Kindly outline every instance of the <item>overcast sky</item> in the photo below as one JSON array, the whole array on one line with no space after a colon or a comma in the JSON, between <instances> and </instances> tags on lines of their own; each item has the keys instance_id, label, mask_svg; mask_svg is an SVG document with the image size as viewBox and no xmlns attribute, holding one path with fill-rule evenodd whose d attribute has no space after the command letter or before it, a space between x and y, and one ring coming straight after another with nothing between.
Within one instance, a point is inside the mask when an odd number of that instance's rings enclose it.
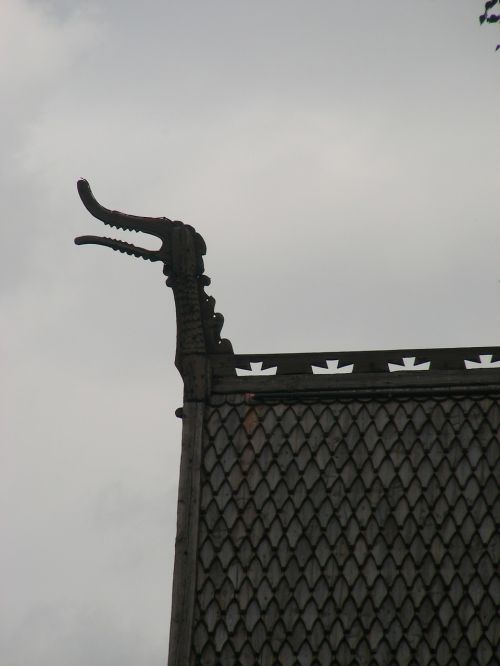
<instances>
[{"instance_id":1,"label":"overcast sky","mask_svg":"<svg viewBox=\"0 0 500 666\"><path fill-rule=\"evenodd\" d=\"M86 176L101 204L135 214L165 216L194 225L207 241L206 270L236 352L258 352L495 345L500 344L500 227L498 223L500 55L493 50L500 36L496 26L479 27L480 0L382 0L360 3L344 0L0 0L1 149L0 153L2 368L2 517L0 655L1 666L165 666L167 654L181 424L173 415L183 396L175 365L175 310L159 264L144 263L103 248L73 246L75 235L107 233L81 206L74 184Z\"/></svg>"}]
</instances>

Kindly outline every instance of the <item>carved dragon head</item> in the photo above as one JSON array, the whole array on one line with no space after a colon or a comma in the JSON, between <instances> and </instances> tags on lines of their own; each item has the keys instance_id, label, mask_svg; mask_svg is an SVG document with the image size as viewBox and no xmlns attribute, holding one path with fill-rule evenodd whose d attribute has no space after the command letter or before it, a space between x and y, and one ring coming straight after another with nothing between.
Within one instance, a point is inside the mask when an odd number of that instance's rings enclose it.
<instances>
[{"instance_id":1,"label":"carved dragon head","mask_svg":"<svg viewBox=\"0 0 500 666\"><path fill-rule=\"evenodd\" d=\"M131 215L108 209L99 204L93 195L88 180L82 179L77 182L78 193L86 209L95 217L108 226L127 231L134 231L151 235L161 240L162 244L159 250L150 250L136 246L130 243L106 237L87 235L77 237L74 242L78 245L91 244L102 245L129 255L154 262L159 261L164 262L164 274L168 276L190 275L194 277L202 277L204 270L203 257L206 253L206 245L201 235L196 232L194 228L179 221L175 221L162 217L156 218ZM209 283L209 279L205 278L205 285Z\"/></svg>"},{"instance_id":2,"label":"carved dragon head","mask_svg":"<svg viewBox=\"0 0 500 666\"><path fill-rule=\"evenodd\" d=\"M81 179L77 185L80 197L87 210L95 217L108 226L127 231L135 231L151 235L161 240L160 250L149 250L124 241L105 237L89 235L77 237L74 242L78 245L92 244L104 246L140 258L154 262L161 261L164 265L163 273L168 277L167 285L173 288L177 314L177 343L176 364L184 376L184 361L188 355L214 353L233 354L232 347L229 341L220 337L224 319L222 315L214 312L215 299L204 292L204 287L210 284L210 278L204 274L203 256L206 252L206 245L201 235L196 232L194 228L179 221L172 221L166 218L154 218L130 215L105 208L95 200L87 180Z\"/></svg>"}]
</instances>

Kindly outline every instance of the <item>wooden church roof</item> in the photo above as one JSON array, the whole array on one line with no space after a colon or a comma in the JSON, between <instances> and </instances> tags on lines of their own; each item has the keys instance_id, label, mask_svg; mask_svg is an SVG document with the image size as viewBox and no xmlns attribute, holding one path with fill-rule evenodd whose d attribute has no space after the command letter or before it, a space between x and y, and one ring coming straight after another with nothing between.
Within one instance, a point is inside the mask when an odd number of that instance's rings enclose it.
<instances>
[{"instance_id":1,"label":"wooden church roof","mask_svg":"<svg viewBox=\"0 0 500 666\"><path fill-rule=\"evenodd\" d=\"M138 218L105 209L95 202L85 180L78 185L84 205L105 224L152 233L163 241L161 250L155 253L118 241L85 236L78 243L95 243L163 263L176 302L178 335L176 363L184 379L183 433L169 666L323 666L361 664L436 665L497 664L500 639L500 491L500 347L269 355L235 355L229 342L220 338L223 318L214 312L214 299L204 294L208 279L203 274L204 241L191 227L161 218Z\"/></svg>"}]
</instances>

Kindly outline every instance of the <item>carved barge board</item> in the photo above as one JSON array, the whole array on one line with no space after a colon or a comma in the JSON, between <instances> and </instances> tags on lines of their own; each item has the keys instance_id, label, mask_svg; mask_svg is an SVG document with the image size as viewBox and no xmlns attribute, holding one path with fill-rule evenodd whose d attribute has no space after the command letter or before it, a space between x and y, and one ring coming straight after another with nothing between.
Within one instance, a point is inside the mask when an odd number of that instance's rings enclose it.
<instances>
[{"instance_id":1,"label":"carved barge board","mask_svg":"<svg viewBox=\"0 0 500 666\"><path fill-rule=\"evenodd\" d=\"M230 343L219 340L222 319L213 314L213 300L205 296L200 261L204 246L192 228L162 220L162 260L174 291L178 316L177 365L185 380L182 447L169 666L323 666L361 664L436 665L497 664L500 641L500 443L500 347L267 355L233 355ZM119 220L121 228L149 228L150 218L133 218L92 205L82 187L89 211L110 225ZM182 230L183 243L177 243L171 229ZM129 245L125 251L141 256L144 251ZM116 241L83 240L112 246Z\"/></svg>"}]
</instances>

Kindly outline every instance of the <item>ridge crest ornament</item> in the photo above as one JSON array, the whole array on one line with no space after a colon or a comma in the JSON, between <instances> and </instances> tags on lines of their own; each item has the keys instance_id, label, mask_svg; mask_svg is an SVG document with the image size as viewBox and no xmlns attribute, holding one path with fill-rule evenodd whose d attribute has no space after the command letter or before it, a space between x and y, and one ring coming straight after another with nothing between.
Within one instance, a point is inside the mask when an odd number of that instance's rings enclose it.
<instances>
[{"instance_id":1,"label":"ridge crest ornament","mask_svg":"<svg viewBox=\"0 0 500 666\"><path fill-rule=\"evenodd\" d=\"M229 340L220 337L224 321L223 315L215 311L215 299L205 293L205 287L211 283L210 278L204 274L204 264L203 257L206 253L206 245L204 239L192 226L163 217L156 218L131 215L114 210L107 209L97 202L86 179L82 179L77 182L78 193L86 209L96 218L108 226L125 231L133 231L151 235L161 240L162 244L159 250L148 250L123 241L105 237L91 235L79 236L74 240L77 245L91 244L104 246L132 256L155 262L160 261L164 264L163 272L167 277L166 284L173 289L177 321L177 334L176 365L184 379L189 371L186 362L187 357L191 355L222 354L233 354L232 346Z\"/></svg>"}]
</instances>

